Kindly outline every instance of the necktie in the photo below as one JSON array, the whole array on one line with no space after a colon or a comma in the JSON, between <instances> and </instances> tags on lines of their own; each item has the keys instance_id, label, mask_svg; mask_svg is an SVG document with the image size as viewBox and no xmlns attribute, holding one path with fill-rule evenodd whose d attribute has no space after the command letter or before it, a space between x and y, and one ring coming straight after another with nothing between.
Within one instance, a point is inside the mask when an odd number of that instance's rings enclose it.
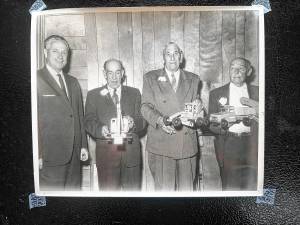
<instances>
[{"instance_id":1,"label":"necktie","mask_svg":"<svg viewBox=\"0 0 300 225\"><path fill-rule=\"evenodd\" d=\"M67 98L68 98L65 86L63 80L61 76L61 74L57 74L57 75L59 78L59 80L60 86L63 92Z\"/></svg>"},{"instance_id":2,"label":"necktie","mask_svg":"<svg viewBox=\"0 0 300 225\"><path fill-rule=\"evenodd\" d=\"M174 91L176 92L176 79L174 73L171 73L171 85Z\"/></svg>"},{"instance_id":3,"label":"necktie","mask_svg":"<svg viewBox=\"0 0 300 225\"><path fill-rule=\"evenodd\" d=\"M117 91L115 88L113 94L112 99L115 105L117 105L119 102L119 98L116 91Z\"/></svg>"}]
</instances>

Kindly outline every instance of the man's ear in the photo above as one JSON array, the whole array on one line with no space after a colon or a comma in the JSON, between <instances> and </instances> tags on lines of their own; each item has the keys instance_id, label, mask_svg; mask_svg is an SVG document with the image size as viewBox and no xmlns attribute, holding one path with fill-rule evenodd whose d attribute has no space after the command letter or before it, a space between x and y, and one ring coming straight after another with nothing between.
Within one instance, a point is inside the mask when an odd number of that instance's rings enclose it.
<instances>
[{"instance_id":1,"label":"man's ear","mask_svg":"<svg viewBox=\"0 0 300 225\"><path fill-rule=\"evenodd\" d=\"M180 61L179 61L181 65L183 61L183 56L184 58L183 53L182 51L180 54Z\"/></svg>"},{"instance_id":2,"label":"man's ear","mask_svg":"<svg viewBox=\"0 0 300 225\"><path fill-rule=\"evenodd\" d=\"M103 70L104 77L107 81L107 77L106 72L107 71Z\"/></svg>"},{"instance_id":3,"label":"man's ear","mask_svg":"<svg viewBox=\"0 0 300 225\"><path fill-rule=\"evenodd\" d=\"M125 70L123 68L122 72L121 81L121 85L126 79Z\"/></svg>"},{"instance_id":4,"label":"man's ear","mask_svg":"<svg viewBox=\"0 0 300 225\"><path fill-rule=\"evenodd\" d=\"M247 77L248 77L252 74L253 70L252 66L250 66L247 72Z\"/></svg>"}]
</instances>

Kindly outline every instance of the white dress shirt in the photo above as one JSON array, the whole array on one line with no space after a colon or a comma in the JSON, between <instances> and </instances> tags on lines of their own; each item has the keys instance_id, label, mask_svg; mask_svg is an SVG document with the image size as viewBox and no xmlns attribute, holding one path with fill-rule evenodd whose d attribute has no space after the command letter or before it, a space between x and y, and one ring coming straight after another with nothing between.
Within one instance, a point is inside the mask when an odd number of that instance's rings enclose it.
<instances>
[{"instance_id":1,"label":"white dress shirt","mask_svg":"<svg viewBox=\"0 0 300 225\"><path fill-rule=\"evenodd\" d=\"M121 85L116 89L116 93L118 97L120 103L121 97L121 86L123 85ZM114 91L115 90L107 85L108 90L110 94L111 98L113 98Z\"/></svg>"},{"instance_id":2,"label":"white dress shirt","mask_svg":"<svg viewBox=\"0 0 300 225\"><path fill-rule=\"evenodd\" d=\"M243 106L240 101L240 98L243 97L249 98L248 87L247 89L247 84L245 83L240 87L239 87L232 83L230 83L229 90L229 103L230 105L235 107L239 107Z\"/></svg>"},{"instance_id":3,"label":"white dress shirt","mask_svg":"<svg viewBox=\"0 0 300 225\"><path fill-rule=\"evenodd\" d=\"M67 97L69 97L68 86L66 84L64 75L62 71L61 71L58 73L50 66L47 64L46 63L46 68L47 68L49 72L52 77L56 82L61 89L60 81L59 83L59 77L56 75L60 74L64 83L66 91Z\"/></svg>"},{"instance_id":4,"label":"white dress shirt","mask_svg":"<svg viewBox=\"0 0 300 225\"><path fill-rule=\"evenodd\" d=\"M166 67L165 70L168 76L170 82L172 83L172 76L171 74L173 73L175 77L176 81L175 89L176 91L178 86L179 80L180 72L179 68L176 72L172 72L168 70L167 69Z\"/></svg>"}]
</instances>

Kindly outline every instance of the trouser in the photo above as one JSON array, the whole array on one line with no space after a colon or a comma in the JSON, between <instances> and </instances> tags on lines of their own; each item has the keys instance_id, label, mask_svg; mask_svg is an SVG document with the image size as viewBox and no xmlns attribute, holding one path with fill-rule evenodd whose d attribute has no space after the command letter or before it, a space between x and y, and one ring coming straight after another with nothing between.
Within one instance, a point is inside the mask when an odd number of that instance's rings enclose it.
<instances>
[{"instance_id":1,"label":"trouser","mask_svg":"<svg viewBox=\"0 0 300 225\"><path fill-rule=\"evenodd\" d=\"M137 165L130 167L127 166L122 157L125 152L124 146L118 145L111 145L107 150L105 155L101 155L97 152L97 159L101 158L101 164L98 159L96 162L98 177L98 183L100 191L127 191L140 190L141 186L141 165Z\"/></svg>"},{"instance_id":2,"label":"trouser","mask_svg":"<svg viewBox=\"0 0 300 225\"><path fill-rule=\"evenodd\" d=\"M43 191L49 191L80 190L81 181L81 177L80 162L77 155L73 153L70 162L66 164L62 165L50 166L45 163L44 162L43 168L39 171L40 183L40 189Z\"/></svg>"},{"instance_id":3,"label":"trouser","mask_svg":"<svg viewBox=\"0 0 300 225\"><path fill-rule=\"evenodd\" d=\"M192 157L188 158L180 159L175 159L155 154L148 152L148 158L150 170L154 179L155 187L155 191L193 191L193 184L196 174L196 165L197 159L196 155Z\"/></svg>"},{"instance_id":4,"label":"trouser","mask_svg":"<svg viewBox=\"0 0 300 225\"><path fill-rule=\"evenodd\" d=\"M227 137L224 143L223 163L220 166L220 173L222 182L222 186L223 190L257 190L257 146L250 146L252 139L246 136L244 137Z\"/></svg>"}]
</instances>

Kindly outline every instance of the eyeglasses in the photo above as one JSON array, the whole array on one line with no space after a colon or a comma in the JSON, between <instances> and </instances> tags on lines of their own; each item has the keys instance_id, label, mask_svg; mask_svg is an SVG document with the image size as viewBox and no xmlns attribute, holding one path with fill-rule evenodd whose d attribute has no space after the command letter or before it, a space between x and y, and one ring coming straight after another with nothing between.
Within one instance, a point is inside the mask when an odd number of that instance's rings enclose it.
<instances>
[{"instance_id":1,"label":"eyeglasses","mask_svg":"<svg viewBox=\"0 0 300 225\"><path fill-rule=\"evenodd\" d=\"M231 67L230 70L235 73L239 72L244 73L248 72L247 71L247 69L243 67L239 68L237 68Z\"/></svg>"}]
</instances>

